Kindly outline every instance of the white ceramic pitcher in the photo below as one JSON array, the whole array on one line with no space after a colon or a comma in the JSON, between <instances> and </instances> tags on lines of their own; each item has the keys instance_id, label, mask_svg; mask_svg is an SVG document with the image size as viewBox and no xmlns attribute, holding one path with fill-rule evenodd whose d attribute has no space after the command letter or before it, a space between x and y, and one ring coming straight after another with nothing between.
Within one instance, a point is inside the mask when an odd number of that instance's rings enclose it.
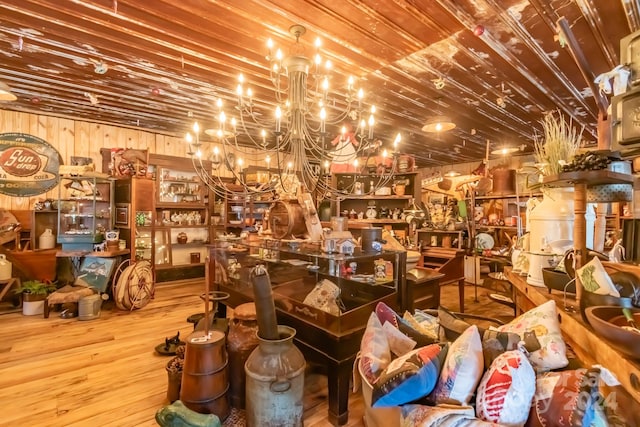
<instances>
[{"instance_id":1,"label":"white ceramic pitcher","mask_svg":"<svg viewBox=\"0 0 640 427\"><path fill-rule=\"evenodd\" d=\"M12 263L5 258L7 257L3 254L0 254L0 281L6 281L12 278Z\"/></svg>"}]
</instances>

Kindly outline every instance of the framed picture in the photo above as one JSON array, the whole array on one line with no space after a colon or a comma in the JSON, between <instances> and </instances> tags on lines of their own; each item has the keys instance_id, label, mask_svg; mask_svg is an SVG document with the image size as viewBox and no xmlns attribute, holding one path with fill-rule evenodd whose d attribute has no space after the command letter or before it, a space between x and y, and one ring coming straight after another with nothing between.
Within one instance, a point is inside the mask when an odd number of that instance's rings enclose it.
<instances>
[{"instance_id":1,"label":"framed picture","mask_svg":"<svg viewBox=\"0 0 640 427\"><path fill-rule=\"evenodd\" d=\"M446 198L444 194L431 194L429 195L428 196L428 202L429 204L438 205L442 205L446 203Z\"/></svg>"},{"instance_id":2,"label":"framed picture","mask_svg":"<svg viewBox=\"0 0 640 427\"><path fill-rule=\"evenodd\" d=\"M129 226L129 204L117 204L115 207L115 225L125 227Z\"/></svg>"},{"instance_id":3,"label":"framed picture","mask_svg":"<svg viewBox=\"0 0 640 427\"><path fill-rule=\"evenodd\" d=\"M82 261L76 280L76 284L78 285L90 287L101 292L105 292L110 282L111 276L116 262L116 258L89 257L85 257Z\"/></svg>"}]
</instances>

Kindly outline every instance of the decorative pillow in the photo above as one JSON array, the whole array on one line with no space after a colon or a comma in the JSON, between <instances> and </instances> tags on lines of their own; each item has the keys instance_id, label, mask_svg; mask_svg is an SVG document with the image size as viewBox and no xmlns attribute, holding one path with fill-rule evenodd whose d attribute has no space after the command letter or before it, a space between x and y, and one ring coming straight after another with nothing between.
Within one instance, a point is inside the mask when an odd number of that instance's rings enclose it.
<instances>
[{"instance_id":1,"label":"decorative pillow","mask_svg":"<svg viewBox=\"0 0 640 427\"><path fill-rule=\"evenodd\" d=\"M439 378L433 393L432 397L436 404L446 403L464 405L468 404L482 376L484 369L482 345L477 326L469 327L456 341L451 344Z\"/></svg>"},{"instance_id":2,"label":"decorative pillow","mask_svg":"<svg viewBox=\"0 0 640 427\"><path fill-rule=\"evenodd\" d=\"M441 341L455 341L470 325L469 323L459 318L454 314L445 308L441 306L438 309L438 315L440 327L440 332L439 336Z\"/></svg>"},{"instance_id":3,"label":"decorative pillow","mask_svg":"<svg viewBox=\"0 0 640 427\"><path fill-rule=\"evenodd\" d=\"M582 267L576 270L576 274L580 279L582 285L587 291L602 295L609 295L617 297L621 297L613 282L605 270L599 258L595 257Z\"/></svg>"},{"instance_id":4,"label":"decorative pillow","mask_svg":"<svg viewBox=\"0 0 640 427\"><path fill-rule=\"evenodd\" d=\"M535 332L536 337L539 341L540 347L537 351L530 351L529 359L537 371L545 371L562 368L568 365L568 361L566 355L566 346L563 340L560 327L557 316L555 301L551 300L524 313L509 323L498 328L499 331L515 333L525 338L525 333Z\"/></svg>"},{"instance_id":5,"label":"decorative pillow","mask_svg":"<svg viewBox=\"0 0 640 427\"><path fill-rule=\"evenodd\" d=\"M378 377L391 361L391 355L388 343L379 320L375 313L371 313L363 336L361 342L360 350L361 358L360 363L364 375L370 384L374 384Z\"/></svg>"},{"instance_id":6,"label":"decorative pillow","mask_svg":"<svg viewBox=\"0 0 640 427\"><path fill-rule=\"evenodd\" d=\"M469 406L444 405L430 406L410 404L402 406L401 417L401 427L466 427L495 427L496 424L483 421L476 418L473 407Z\"/></svg>"},{"instance_id":7,"label":"decorative pillow","mask_svg":"<svg viewBox=\"0 0 640 427\"><path fill-rule=\"evenodd\" d=\"M337 300L340 295L340 288L332 282L326 279L323 279L315 285L315 286L305 298L303 302L305 304L327 312L332 315L336 316L340 316L340 309L338 305Z\"/></svg>"},{"instance_id":8,"label":"decorative pillow","mask_svg":"<svg viewBox=\"0 0 640 427\"><path fill-rule=\"evenodd\" d=\"M527 426L534 427L587 426L591 426L596 414L596 408L601 399L598 386L600 375L600 369L596 368L552 372L541 375L536 381L536 391Z\"/></svg>"},{"instance_id":9,"label":"decorative pillow","mask_svg":"<svg viewBox=\"0 0 640 427\"><path fill-rule=\"evenodd\" d=\"M374 385L372 395L372 407L379 407L400 405L411 402L426 396L431 393L438 379L442 364L447 354L448 344L432 344L412 351L390 363Z\"/></svg>"},{"instance_id":10,"label":"decorative pillow","mask_svg":"<svg viewBox=\"0 0 640 427\"><path fill-rule=\"evenodd\" d=\"M381 302L376 305L375 311L383 327L386 321L394 326L404 334L416 342L418 347L422 347L436 342L438 340L429 336L421 334L420 332L416 330L408 323L401 318L396 312L383 302Z\"/></svg>"},{"instance_id":11,"label":"decorative pillow","mask_svg":"<svg viewBox=\"0 0 640 427\"><path fill-rule=\"evenodd\" d=\"M482 340L482 344L485 369L488 369L495 358L506 351L514 350L518 348L518 343L524 338L516 333L505 332L494 329L488 329L478 328ZM440 327L440 337L441 341L454 341L471 325L444 308L438 308ZM529 352L539 350L540 346L536 339L531 342L528 339L524 346Z\"/></svg>"},{"instance_id":12,"label":"decorative pillow","mask_svg":"<svg viewBox=\"0 0 640 427\"><path fill-rule=\"evenodd\" d=\"M415 314L413 315L406 310L403 316L403 319L407 324L420 333L434 340L438 340L438 330L439 326L437 318L416 310Z\"/></svg>"},{"instance_id":13,"label":"decorative pillow","mask_svg":"<svg viewBox=\"0 0 640 427\"><path fill-rule=\"evenodd\" d=\"M429 335L434 337L438 337L439 325L439 320L437 316L434 316L424 312L423 310L415 309L413 315L416 321L425 329L430 331Z\"/></svg>"},{"instance_id":14,"label":"decorative pillow","mask_svg":"<svg viewBox=\"0 0 640 427\"><path fill-rule=\"evenodd\" d=\"M389 344L389 347L392 353L397 356L401 356L413 350L416 346L417 342L406 335L405 335L398 329L389 322L384 322L382 328L387 340Z\"/></svg>"},{"instance_id":15,"label":"decorative pillow","mask_svg":"<svg viewBox=\"0 0 640 427\"><path fill-rule=\"evenodd\" d=\"M493 361L496 357L505 352L517 349L520 342L524 342L525 349L530 353L538 350L542 347L536 336L534 331L526 332L523 337L515 333L507 332L503 332L491 328L486 330L482 334L482 345L485 369L489 369Z\"/></svg>"},{"instance_id":16,"label":"decorative pillow","mask_svg":"<svg viewBox=\"0 0 640 427\"><path fill-rule=\"evenodd\" d=\"M523 426L527 420L536 385L536 375L532 366L523 353L518 350L503 353L497 357L484 375L477 390L476 405L476 413L479 419L509 426Z\"/></svg>"}]
</instances>

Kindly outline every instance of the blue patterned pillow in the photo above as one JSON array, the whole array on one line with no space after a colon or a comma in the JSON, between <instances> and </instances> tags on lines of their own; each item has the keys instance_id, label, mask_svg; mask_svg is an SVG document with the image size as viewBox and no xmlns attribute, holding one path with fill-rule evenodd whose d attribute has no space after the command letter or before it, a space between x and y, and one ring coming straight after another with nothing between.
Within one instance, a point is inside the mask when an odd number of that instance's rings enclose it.
<instances>
[{"instance_id":1,"label":"blue patterned pillow","mask_svg":"<svg viewBox=\"0 0 640 427\"><path fill-rule=\"evenodd\" d=\"M415 401L430 394L435 386L437 381L448 350L448 344L432 344L412 351L403 356L396 359L389 364L373 387L372 402L373 407L395 406Z\"/></svg>"}]
</instances>

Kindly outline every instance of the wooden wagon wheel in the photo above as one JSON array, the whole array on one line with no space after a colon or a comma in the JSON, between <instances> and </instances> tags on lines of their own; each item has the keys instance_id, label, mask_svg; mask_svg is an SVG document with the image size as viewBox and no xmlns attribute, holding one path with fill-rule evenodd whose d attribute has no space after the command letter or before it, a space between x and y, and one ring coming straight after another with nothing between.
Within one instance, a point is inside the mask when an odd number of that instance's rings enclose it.
<instances>
[{"instance_id":1,"label":"wooden wagon wheel","mask_svg":"<svg viewBox=\"0 0 640 427\"><path fill-rule=\"evenodd\" d=\"M153 298L155 290L155 284L152 267L149 261L143 260L134 263L133 268L129 274L126 287L128 294L129 305L131 310L144 307Z\"/></svg>"},{"instance_id":2,"label":"wooden wagon wheel","mask_svg":"<svg viewBox=\"0 0 640 427\"><path fill-rule=\"evenodd\" d=\"M124 304L124 288L120 284L120 280L125 270L130 267L131 262L130 259L126 259L118 265L114 273L112 281L112 292L113 298L117 308L124 310L128 309Z\"/></svg>"}]
</instances>

